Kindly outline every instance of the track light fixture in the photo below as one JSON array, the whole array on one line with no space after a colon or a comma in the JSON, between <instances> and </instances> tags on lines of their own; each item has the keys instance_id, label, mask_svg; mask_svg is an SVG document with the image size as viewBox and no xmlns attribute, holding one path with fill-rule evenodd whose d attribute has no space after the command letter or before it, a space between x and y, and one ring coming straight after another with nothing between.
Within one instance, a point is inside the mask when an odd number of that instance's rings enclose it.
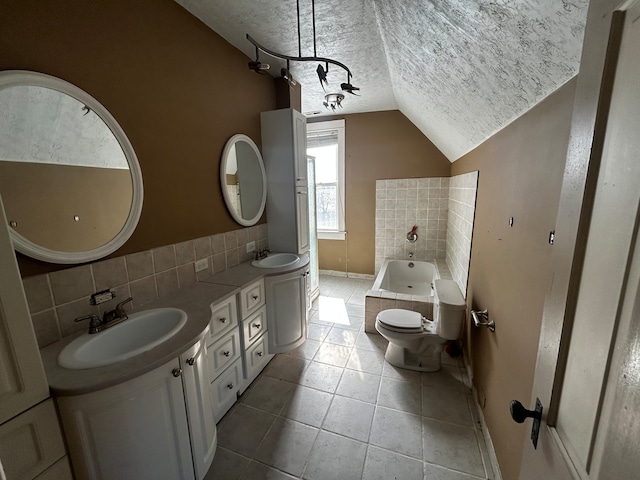
<instances>
[{"instance_id":1,"label":"track light fixture","mask_svg":"<svg viewBox=\"0 0 640 480\"><path fill-rule=\"evenodd\" d=\"M296 0L297 14L298 56L292 56L279 53L269 49L261 45L247 33L246 38L254 45L256 52L256 61L249 61L249 68L258 73L263 73L271 67L267 64L260 62L259 56L260 52L264 53L275 58L286 60L287 67L281 69L281 76L291 84L295 85L296 83L291 74L289 68L291 61L298 62L320 62L316 68L316 72L322 88L326 91L325 86L328 86L328 76L330 64L340 67L346 72L347 76L346 83L341 83L341 89L346 92L355 95L360 89L351 84L352 73L346 65L334 59L317 56L316 43L315 10L315 0L311 0L312 8L313 32L313 40L314 56L302 56L301 49L300 24L300 11L299 0ZM344 99L344 94L328 93L325 97L324 107L334 109L341 108L341 104Z\"/></svg>"}]
</instances>

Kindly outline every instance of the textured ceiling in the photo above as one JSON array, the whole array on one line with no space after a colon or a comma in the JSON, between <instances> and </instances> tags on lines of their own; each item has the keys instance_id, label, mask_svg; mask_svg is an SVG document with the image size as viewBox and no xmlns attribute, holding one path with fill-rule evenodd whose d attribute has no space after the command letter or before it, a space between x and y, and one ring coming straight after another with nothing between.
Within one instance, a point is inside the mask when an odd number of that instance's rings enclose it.
<instances>
[{"instance_id":1,"label":"textured ceiling","mask_svg":"<svg viewBox=\"0 0 640 480\"><path fill-rule=\"evenodd\" d=\"M361 88L360 96L346 95L341 113L354 113L398 109L408 118L452 161L461 157L528 110L574 76L578 69L588 0L317 0L315 5L317 55L332 58L346 64L353 74L352 84ZM296 0L175 0L181 5L236 47L254 60L255 48L246 38L247 33L267 48L287 55L298 56ZM303 113L331 114L323 105L325 92L320 85L316 72L316 63L293 63L290 67L294 78L303 85ZM302 56L313 55L311 0L300 0ZM346 74L338 67L330 66L328 91L340 91L339 85L346 80ZM261 61L271 64L271 74L279 75L281 63L261 53Z\"/></svg>"}]
</instances>

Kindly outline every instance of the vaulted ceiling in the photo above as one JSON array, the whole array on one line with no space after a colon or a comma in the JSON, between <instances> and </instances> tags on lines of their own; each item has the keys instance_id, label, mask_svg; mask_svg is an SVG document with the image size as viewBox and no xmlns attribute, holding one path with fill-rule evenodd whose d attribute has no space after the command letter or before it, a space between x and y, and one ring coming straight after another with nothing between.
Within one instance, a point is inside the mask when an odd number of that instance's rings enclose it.
<instances>
[{"instance_id":1,"label":"vaulted ceiling","mask_svg":"<svg viewBox=\"0 0 640 480\"><path fill-rule=\"evenodd\" d=\"M315 0L317 55L332 58L346 64L353 74L351 83L361 89L358 97L346 93L341 114L398 109L440 149L450 161L455 161L520 116L573 77L578 71L588 0ZM256 48L245 38L247 33L265 47L283 54L298 56L296 0L175 0L182 6L253 60ZM292 62L291 73L303 86L303 112L309 116L331 114L323 105L325 93L340 91L340 83L347 81L343 69L330 65L329 86L323 89L316 73L317 64ZM299 0L301 52L303 56L313 56L313 40L311 0ZM261 61L271 64L271 73L278 76L284 63L261 53Z\"/></svg>"}]
</instances>

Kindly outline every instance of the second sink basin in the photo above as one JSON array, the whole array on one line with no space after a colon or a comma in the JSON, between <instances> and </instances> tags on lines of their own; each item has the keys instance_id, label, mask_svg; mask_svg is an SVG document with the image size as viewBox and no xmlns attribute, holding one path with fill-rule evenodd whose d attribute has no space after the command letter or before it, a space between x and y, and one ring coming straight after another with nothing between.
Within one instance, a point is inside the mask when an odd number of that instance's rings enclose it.
<instances>
[{"instance_id":1,"label":"second sink basin","mask_svg":"<svg viewBox=\"0 0 640 480\"><path fill-rule=\"evenodd\" d=\"M59 353L58 362L62 367L70 369L87 369L112 364L138 355L159 345L173 336L183 327L187 320L187 314L183 310L175 308L160 308L142 311L132 314L123 322L96 334L84 334L71 342Z\"/></svg>"},{"instance_id":2,"label":"second sink basin","mask_svg":"<svg viewBox=\"0 0 640 480\"><path fill-rule=\"evenodd\" d=\"M294 264L299 260L299 256L295 254L291 253L276 253L268 256L262 259L252 261L252 265L256 267L263 268L279 268L289 266Z\"/></svg>"}]
</instances>

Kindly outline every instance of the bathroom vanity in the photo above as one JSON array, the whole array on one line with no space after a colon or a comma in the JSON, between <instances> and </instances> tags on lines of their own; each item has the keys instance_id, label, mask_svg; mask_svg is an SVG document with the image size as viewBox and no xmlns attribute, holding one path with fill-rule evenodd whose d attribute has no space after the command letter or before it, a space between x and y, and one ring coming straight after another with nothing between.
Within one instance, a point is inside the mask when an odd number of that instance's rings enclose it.
<instances>
[{"instance_id":1,"label":"bathroom vanity","mask_svg":"<svg viewBox=\"0 0 640 480\"><path fill-rule=\"evenodd\" d=\"M275 353L293 348L306 340L308 312L305 282L309 258L303 256L290 266L278 268L257 268L246 262L144 306L144 310L166 308L182 309L187 315L187 322L176 334L155 348L123 361L95 368L74 370L60 367L58 355L75 337L68 337L41 350L49 384L57 402L76 479L152 478L157 479L202 479L210 467L216 448L216 424L263 369ZM273 331L280 344L271 348L270 336ZM271 284L275 285L275 295L270 294Z\"/></svg>"}]
</instances>

